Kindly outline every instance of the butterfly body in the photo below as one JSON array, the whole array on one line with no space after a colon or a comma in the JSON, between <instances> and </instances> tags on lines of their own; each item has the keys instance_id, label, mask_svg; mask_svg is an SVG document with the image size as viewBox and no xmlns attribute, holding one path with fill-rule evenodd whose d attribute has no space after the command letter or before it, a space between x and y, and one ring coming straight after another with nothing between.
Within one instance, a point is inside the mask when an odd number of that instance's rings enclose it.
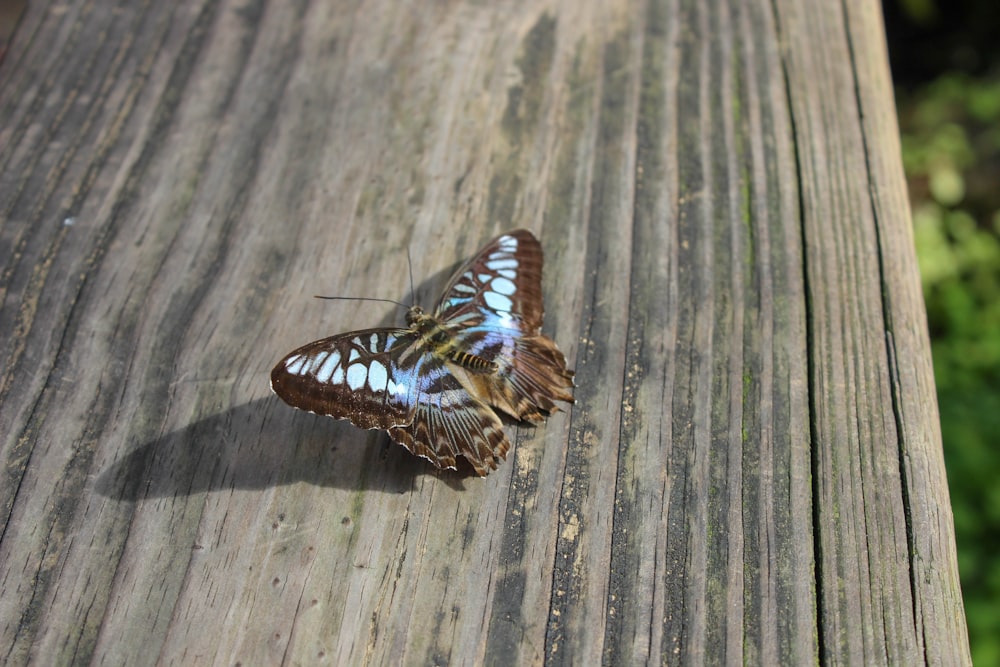
<instances>
[{"instance_id":1,"label":"butterfly body","mask_svg":"<svg viewBox=\"0 0 1000 667\"><path fill-rule=\"evenodd\" d=\"M556 344L540 332L542 317L541 276L542 257L540 243L527 230L518 230L496 238L455 273L433 315L414 305L407 311L407 327L372 329L342 334L308 344L286 356L271 372L271 388L286 402L295 407L336 418L346 418L358 427L386 430L393 440L442 468L455 468L457 456L465 457L480 476L488 474L506 454L510 447L496 410L515 418L537 423L557 408L555 401L572 402L572 374Z\"/></svg>"},{"instance_id":2,"label":"butterfly body","mask_svg":"<svg viewBox=\"0 0 1000 667\"><path fill-rule=\"evenodd\" d=\"M407 312L407 322L411 329L419 335L426 350L442 358L447 359L469 369L482 372L495 372L498 368L496 363L482 358L463 350L459 338L451 333L445 324L436 318L428 314L418 306L413 306Z\"/></svg>"}]
</instances>

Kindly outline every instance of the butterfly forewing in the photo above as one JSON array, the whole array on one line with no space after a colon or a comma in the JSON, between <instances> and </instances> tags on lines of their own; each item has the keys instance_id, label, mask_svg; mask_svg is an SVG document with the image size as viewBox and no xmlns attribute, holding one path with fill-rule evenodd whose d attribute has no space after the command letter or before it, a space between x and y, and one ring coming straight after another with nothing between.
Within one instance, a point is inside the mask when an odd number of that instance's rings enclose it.
<instances>
[{"instance_id":1,"label":"butterfly forewing","mask_svg":"<svg viewBox=\"0 0 1000 667\"><path fill-rule=\"evenodd\" d=\"M417 369L400 364L399 359L420 339L409 329L370 329L336 336L313 342L290 353L271 372L271 387L285 402L304 410L337 418L347 418L361 428L388 428L412 422L417 400ZM420 355L409 355L416 362Z\"/></svg>"},{"instance_id":2,"label":"butterfly forewing","mask_svg":"<svg viewBox=\"0 0 1000 667\"><path fill-rule=\"evenodd\" d=\"M440 319L461 324L465 318L478 315L526 333L535 333L541 328L543 311L541 286L542 264L542 249L536 238L526 230L517 230L496 238L455 273L444 293L436 313Z\"/></svg>"},{"instance_id":3,"label":"butterfly forewing","mask_svg":"<svg viewBox=\"0 0 1000 667\"><path fill-rule=\"evenodd\" d=\"M385 429L393 440L440 467L455 468L457 456L465 458L480 476L489 473L510 447L495 409L520 419L537 422L556 408L555 401L572 402L572 373L554 342L540 333L543 312L541 288L542 250L532 233L519 229L494 239L453 275L433 316L414 306L407 315L409 329L376 329L339 335L311 343L287 355L272 371L272 388L288 404L320 414L347 419L359 427Z\"/></svg>"}]
</instances>

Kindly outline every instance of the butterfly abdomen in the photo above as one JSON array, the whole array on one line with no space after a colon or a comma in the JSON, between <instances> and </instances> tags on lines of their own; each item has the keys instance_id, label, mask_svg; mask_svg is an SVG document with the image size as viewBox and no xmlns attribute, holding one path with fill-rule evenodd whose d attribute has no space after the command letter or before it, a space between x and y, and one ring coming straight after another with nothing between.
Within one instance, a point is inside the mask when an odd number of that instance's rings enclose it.
<instances>
[{"instance_id":1,"label":"butterfly abdomen","mask_svg":"<svg viewBox=\"0 0 1000 667\"><path fill-rule=\"evenodd\" d=\"M455 351L448 357L451 361L471 371L479 373L494 373L499 369L496 363L466 352L460 351Z\"/></svg>"}]
</instances>

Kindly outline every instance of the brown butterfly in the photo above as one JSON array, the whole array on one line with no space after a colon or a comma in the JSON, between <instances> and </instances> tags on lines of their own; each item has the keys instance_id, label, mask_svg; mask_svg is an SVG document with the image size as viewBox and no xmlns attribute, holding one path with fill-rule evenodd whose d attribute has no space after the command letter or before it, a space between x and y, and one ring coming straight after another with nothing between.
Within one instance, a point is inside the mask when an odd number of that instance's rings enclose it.
<instances>
[{"instance_id":1,"label":"brown butterfly","mask_svg":"<svg viewBox=\"0 0 1000 667\"><path fill-rule=\"evenodd\" d=\"M510 447L496 410L518 419L538 423L557 408L555 401L572 402L573 374L555 343L540 332L543 314L541 282L543 256L539 241L527 230L517 230L495 238L454 274L432 316L416 305L407 310L407 328L378 328L341 334L307 344L284 357L271 372L271 388L283 401L300 409L349 421L361 428L386 430L394 441L441 468L455 469L457 456L463 456L481 477L495 469Z\"/></svg>"}]
</instances>

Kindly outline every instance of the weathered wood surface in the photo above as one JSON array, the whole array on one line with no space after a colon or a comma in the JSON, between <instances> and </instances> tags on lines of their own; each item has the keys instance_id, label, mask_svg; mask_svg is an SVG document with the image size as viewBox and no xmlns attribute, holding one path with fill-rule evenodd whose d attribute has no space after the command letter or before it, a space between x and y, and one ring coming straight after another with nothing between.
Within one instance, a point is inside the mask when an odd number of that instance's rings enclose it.
<instances>
[{"instance_id":1,"label":"weathered wood surface","mask_svg":"<svg viewBox=\"0 0 1000 667\"><path fill-rule=\"evenodd\" d=\"M0 537L0 658L3 662L135 664L726 663L956 664L969 662L924 317L911 240L879 6L874 0L691 0L519 2L103 2L31 2L0 68L0 342L3 531ZM577 373L577 403L537 429L510 427L516 450L486 480L439 474L378 434L292 410L269 394L268 370L291 347L342 330L400 320L386 304L316 302L315 293L408 299L406 251L412 255L420 302L431 304L449 269L497 232L522 225L537 231L546 250L547 332L561 344Z\"/></svg>"}]
</instances>

